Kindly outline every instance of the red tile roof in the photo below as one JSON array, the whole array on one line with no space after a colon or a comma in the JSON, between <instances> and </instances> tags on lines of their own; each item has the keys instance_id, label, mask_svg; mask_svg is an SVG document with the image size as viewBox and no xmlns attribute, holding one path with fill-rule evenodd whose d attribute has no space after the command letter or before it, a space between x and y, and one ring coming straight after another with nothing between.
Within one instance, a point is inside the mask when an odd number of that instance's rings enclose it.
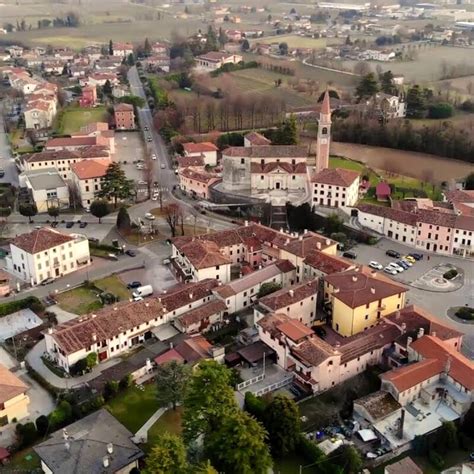
<instances>
[{"instance_id":1,"label":"red tile roof","mask_svg":"<svg viewBox=\"0 0 474 474\"><path fill-rule=\"evenodd\" d=\"M205 279L199 282L184 284L179 284L162 292L157 298L165 309L167 313L171 312L179 308L212 295L211 290L218 286L216 279Z\"/></svg>"},{"instance_id":2,"label":"red tile roof","mask_svg":"<svg viewBox=\"0 0 474 474\"><path fill-rule=\"evenodd\" d=\"M201 142L199 143L189 142L187 143L183 143L183 147L184 151L188 154L195 154L200 153L217 151L218 150L217 146L210 142Z\"/></svg>"},{"instance_id":3,"label":"red tile roof","mask_svg":"<svg viewBox=\"0 0 474 474\"><path fill-rule=\"evenodd\" d=\"M336 186L347 187L351 186L359 177L361 175L357 172L352 170L336 168L327 168L322 170L318 173L312 177L311 182L316 183Z\"/></svg>"},{"instance_id":4,"label":"red tile roof","mask_svg":"<svg viewBox=\"0 0 474 474\"><path fill-rule=\"evenodd\" d=\"M155 363L158 365L164 364L172 361L176 361L179 363L184 363L185 361L183 357L179 354L175 348L173 348L158 356L154 359Z\"/></svg>"},{"instance_id":5,"label":"red tile roof","mask_svg":"<svg viewBox=\"0 0 474 474\"><path fill-rule=\"evenodd\" d=\"M97 137L85 137L71 137L53 138L48 140L45 145L45 149L56 147L75 147L90 146L97 145Z\"/></svg>"},{"instance_id":6,"label":"red tile roof","mask_svg":"<svg viewBox=\"0 0 474 474\"><path fill-rule=\"evenodd\" d=\"M134 109L132 104L123 103L119 103L114 106L114 111L117 112L133 112L134 110Z\"/></svg>"},{"instance_id":7,"label":"red tile roof","mask_svg":"<svg viewBox=\"0 0 474 474\"><path fill-rule=\"evenodd\" d=\"M391 189L388 183L384 181L381 182L376 185L376 190L375 192L378 197L387 197L391 195Z\"/></svg>"},{"instance_id":8,"label":"red tile roof","mask_svg":"<svg viewBox=\"0 0 474 474\"><path fill-rule=\"evenodd\" d=\"M202 269L220 265L231 264L231 260L220 252L219 247L215 242L208 240L194 239L181 244L181 242L175 239L173 242L175 246L179 249L181 253L185 254L190 263L197 269Z\"/></svg>"},{"instance_id":9,"label":"red tile roof","mask_svg":"<svg viewBox=\"0 0 474 474\"><path fill-rule=\"evenodd\" d=\"M179 175L191 180L196 181L210 185L216 181L222 179L218 175L211 173L207 173L203 171L202 172L198 171L188 168L184 168L179 171Z\"/></svg>"},{"instance_id":10,"label":"red tile roof","mask_svg":"<svg viewBox=\"0 0 474 474\"><path fill-rule=\"evenodd\" d=\"M396 221L409 225L413 226L417 226L417 217L415 213L400 210L388 207L369 204L360 204L356 206L359 211L366 213L375 215Z\"/></svg>"},{"instance_id":11,"label":"red tile roof","mask_svg":"<svg viewBox=\"0 0 474 474\"><path fill-rule=\"evenodd\" d=\"M86 160L75 163L71 163L70 168L79 179L86 179L97 178L105 176L107 170L110 164L110 160Z\"/></svg>"},{"instance_id":12,"label":"red tile roof","mask_svg":"<svg viewBox=\"0 0 474 474\"><path fill-rule=\"evenodd\" d=\"M29 163L36 162L80 159L93 158L100 158L109 159L109 150L103 146L89 146L73 151L64 149L53 151L44 151L37 153L26 154L22 156L22 160Z\"/></svg>"},{"instance_id":13,"label":"red tile roof","mask_svg":"<svg viewBox=\"0 0 474 474\"><path fill-rule=\"evenodd\" d=\"M252 145L253 146L259 146L270 145L271 141L261 134L257 132L251 132L246 134L244 138L248 140Z\"/></svg>"},{"instance_id":14,"label":"red tile roof","mask_svg":"<svg viewBox=\"0 0 474 474\"><path fill-rule=\"evenodd\" d=\"M317 270L326 275L344 271L354 267L354 264L347 261L347 260L336 255L329 255L324 253L316 250L307 255L304 261L305 264Z\"/></svg>"},{"instance_id":15,"label":"red tile roof","mask_svg":"<svg viewBox=\"0 0 474 474\"><path fill-rule=\"evenodd\" d=\"M291 354L297 359L307 366L316 367L329 358L329 357L337 355L331 346L318 337L314 336L307 339L300 344L291 348Z\"/></svg>"},{"instance_id":16,"label":"red tile roof","mask_svg":"<svg viewBox=\"0 0 474 474\"><path fill-rule=\"evenodd\" d=\"M41 228L42 229L37 229L29 233L22 234L16 237L10 244L13 245L31 254L35 254L66 243L74 241L74 238L67 234L63 234L53 229Z\"/></svg>"},{"instance_id":17,"label":"red tile roof","mask_svg":"<svg viewBox=\"0 0 474 474\"><path fill-rule=\"evenodd\" d=\"M201 322L218 313L225 311L227 308L226 304L221 300L213 300L187 312L176 319L181 323L181 325L186 328L194 324Z\"/></svg>"},{"instance_id":18,"label":"red tile roof","mask_svg":"<svg viewBox=\"0 0 474 474\"><path fill-rule=\"evenodd\" d=\"M193 167L204 167L204 164L205 165L203 156L199 155L201 156L181 156L177 157L178 165L180 168Z\"/></svg>"},{"instance_id":19,"label":"red tile roof","mask_svg":"<svg viewBox=\"0 0 474 474\"><path fill-rule=\"evenodd\" d=\"M308 149L306 146L288 145L264 145L266 146L244 147L229 147L223 151L223 156L236 157L263 158L276 158L280 157L297 158L306 158L308 155Z\"/></svg>"},{"instance_id":20,"label":"red tile roof","mask_svg":"<svg viewBox=\"0 0 474 474\"><path fill-rule=\"evenodd\" d=\"M203 359L209 358L211 355L211 351L212 345L201 335L196 335L188 338L182 341L176 346L176 350L183 358L187 363L194 363L198 362Z\"/></svg>"},{"instance_id":21,"label":"red tile roof","mask_svg":"<svg viewBox=\"0 0 474 474\"><path fill-rule=\"evenodd\" d=\"M261 304L273 311L277 311L282 308L292 305L312 296L316 297L318 291L319 281L320 280L317 279L301 284L294 285L290 287L284 288L259 299L259 304ZM316 300L314 304L316 306Z\"/></svg>"},{"instance_id":22,"label":"red tile roof","mask_svg":"<svg viewBox=\"0 0 474 474\"><path fill-rule=\"evenodd\" d=\"M291 319L290 321L285 322L278 325L277 328L280 332L295 342L299 342L306 337L312 335L313 331L302 323L300 321Z\"/></svg>"},{"instance_id":23,"label":"red tile roof","mask_svg":"<svg viewBox=\"0 0 474 474\"><path fill-rule=\"evenodd\" d=\"M0 404L7 402L13 398L24 393L28 390L28 386L9 370L4 366L0 364Z\"/></svg>"}]
</instances>

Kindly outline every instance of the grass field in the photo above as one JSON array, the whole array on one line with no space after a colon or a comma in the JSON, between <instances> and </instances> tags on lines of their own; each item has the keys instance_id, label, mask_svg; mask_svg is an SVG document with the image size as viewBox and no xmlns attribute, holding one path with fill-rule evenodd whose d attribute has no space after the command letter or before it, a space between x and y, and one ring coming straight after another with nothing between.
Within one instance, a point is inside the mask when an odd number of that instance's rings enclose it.
<instances>
[{"instance_id":1,"label":"grass field","mask_svg":"<svg viewBox=\"0 0 474 474\"><path fill-rule=\"evenodd\" d=\"M137 386L133 386L121 393L111 401L107 403L106 408L128 429L135 434L159 407L156 397L156 385L152 383L143 385L144 390L140 390Z\"/></svg>"},{"instance_id":2,"label":"grass field","mask_svg":"<svg viewBox=\"0 0 474 474\"><path fill-rule=\"evenodd\" d=\"M119 297L121 301L127 301L131 296L131 292L127 289L125 285L117 276L113 275L99 280L94 281L94 285L105 292L109 292Z\"/></svg>"},{"instance_id":3,"label":"grass field","mask_svg":"<svg viewBox=\"0 0 474 474\"><path fill-rule=\"evenodd\" d=\"M148 432L148 441L147 446L151 447L155 444L157 439L159 435L165 432L176 434L180 435L182 431L181 420L182 412L183 408L178 406L176 410L170 409L165 412L152 426Z\"/></svg>"},{"instance_id":4,"label":"grass field","mask_svg":"<svg viewBox=\"0 0 474 474\"><path fill-rule=\"evenodd\" d=\"M64 109L58 118L56 128L59 133L64 134L71 134L79 131L81 127L96 122L108 122L109 117L105 107L100 107L89 109L84 109L72 107Z\"/></svg>"},{"instance_id":5,"label":"grass field","mask_svg":"<svg viewBox=\"0 0 474 474\"><path fill-rule=\"evenodd\" d=\"M271 43L287 43L289 48L301 48L324 49L327 45L327 38L321 38L317 39L294 35L278 35L276 36L270 36L264 41ZM260 39L255 42L262 42L262 40Z\"/></svg>"},{"instance_id":6,"label":"grass field","mask_svg":"<svg viewBox=\"0 0 474 474\"><path fill-rule=\"evenodd\" d=\"M38 455L34 452L32 448L27 448L17 453L12 456L8 465L4 467L6 472L13 473L24 473L41 472L41 461ZM1 464L0 466L0 473L3 472Z\"/></svg>"},{"instance_id":7,"label":"grass field","mask_svg":"<svg viewBox=\"0 0 474 474\"><path fill-rule=\"evenodd\" d=\"M81 315L89 313L92 311L102 308L102 303L97 295L97 291L92 290L81 286L81 287L76 288L57 295L55 298L59 307L66 311L76 314Z\"/></svg>"}]
</instances>

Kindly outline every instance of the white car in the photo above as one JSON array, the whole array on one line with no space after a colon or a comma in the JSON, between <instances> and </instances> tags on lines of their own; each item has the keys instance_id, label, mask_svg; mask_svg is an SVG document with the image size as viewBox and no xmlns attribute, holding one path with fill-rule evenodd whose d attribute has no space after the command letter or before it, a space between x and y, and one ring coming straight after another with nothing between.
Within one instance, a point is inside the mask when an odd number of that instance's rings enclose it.
<instances>
[{"instance_id":1,"label":"white car","mask_svg":"<svg viewBox=\"0 0 474 474\"><path fill-rule=\"evenodd\" d=\"M157 201L159 196L156 194L154 194L151 199L153 200L151 201Z\"/></svg>"},{"instance_id":2,"label":"white car","mask_svg":"<svg viewBox=\"0 0 474 474\"><path fill-rule=\"evenodd\" d=\"M393 262L392 262L387 265L387 266L391 268L392 268L399 273L403 272L405 270L402 267L397 264Z\"/></svg>"},{"instance_id":3,"label":"white car","mask_svg":"<svg viewBox=\"0 0 474 474\"><path fill-rule=\"evenodd\" d=\"M142 164L137 164L136 167L138 170L142 170L144 169L144 165Z\"/></svg>"},{"instance_id":4,"label":"white car","mask_svg":"<svg viewBox=\"0 0 474 474\"><path fill-rule=\"evenodd\" d=\"M156 160L157 158L156 154L153 153L151 156L152 160Z\"/></svg>"},{"instance_id":5,"label":"white car","mask_svg":"<svg viewBox=\"0 0 474 474\"><path fill-rule=\"evenodd\" d=\"M138 183L140 185L147 185L147 182L143 180L139 180Z\"/></svg>"},{"instance_id":6,"label":"white car","mask_svg":"<svg viewBox=\"0 0 474 474\"><path fill-rule=\"evenodd\" d=\"M383 268L383 266L379 263L375 261L371 261L369 264L369 268L370 267L377 270L382 270Z\"/></svg>"},{"instance_id":7,"label":"white car","mask_svg":"<svg viewBox=\"0 0 474 474\"><path fill-rule=\"evenodd\" d=\"M150 213L146 213L144 217L146 218L144 219L151 220L155 220L156 217L154 217L156 216Z\"/></svg>"},{"instance_id":8,"label":"white car","mask_svg":"<svg viewBox=\"0 0 474 474\"><path fill-rule=\"evenodd\" d=\"M391 267L388 266L384 268L384 272L392 275L397 275L398 272L394 269Z\"/></svg>"}]
</instances>

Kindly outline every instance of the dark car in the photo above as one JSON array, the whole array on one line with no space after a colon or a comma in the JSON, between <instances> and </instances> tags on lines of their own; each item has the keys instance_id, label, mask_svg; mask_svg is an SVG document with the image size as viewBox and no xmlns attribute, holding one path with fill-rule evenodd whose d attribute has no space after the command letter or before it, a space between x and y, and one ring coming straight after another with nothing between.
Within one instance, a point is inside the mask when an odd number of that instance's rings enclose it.
<instances>
[{"instance_id":1,"label":"dark car","mask_svg":"<svg viewBox=\"0 0 474 474\"><path fill-rule=\"evenodd\" d=\"M414 258L414 259L418 261L423 259L423 255L418 253L411 253L408 255Z\"/></svg>"},{"instance_id":2,"label":"dark car","mask_svg":"<svg viewBox=\"0 0 474 474\"><path fill-rule=\"evenodd\" d=\"M355 259L357 258L357 254L355 252L349 251L345 251L342 255L343 257L351 259Z\"/></svg>"},{"instance_id":3,"label":"dark car","mask_svg":"<svg viewBox=\"0 0 474 474\"><path fill-rule=\"evenodd\" d=\"M125 254L131 257L135 257L136 256L136 252L133 250L130 249L125 251Z\"/></svg>"},{"instance_id":4,"label":"dark car","mask_svg":"<svg viewBox=\"0 0 474 474\"><path fill-rule=\"evenodd\" d=\"M72 228L74 226L74 222L72 221L70 221L66 223L66 228Z\"/></svg>"},{"instance_id":5,"label":"dark car","mask_svg":"<svg viewBox=\"0 0 474 474\"><path fill-rule=\"evenodd\" d=\"M89 237L88 240L90 242L95 244L99 244L100 240L97 238L93 237Z\"/></svg>"},{"instance_id":6,"label":"dark car","mask_svg":"<svg viewBox=\"0 0 474 474\"><path fill-rule=\"evenodd\" d=\"M84 228L87 227L88 223L86 222L81 222L79 225L80 228Z\"/></svg>"},{"instance_id":7,"label":"dark car","mask_svg":"<svg viewBox=\"0 0 474 474\"><path fill-rule=\"evenodd\" d=\"M58 224L58 222L56 221L54 221L50 223L50 225L52 228L56 228Z\"/></svg>"},{"instance_id":8,"label":"dark car","mask_svg":"<svg viewBox=\"0 0 474 474\"><path fill-rule=\"evenodd\" d=\"M390 249L386 251L386 255L395 258L400 258L401 256L402 255L398 252Z\"/></svg>"},{"instance_id":9,"label":"dark car","mask_svg":"<svg viewBox=\"0 0 474 474\"><path fill-rule=\"evenodd\" d=\"M134 281L127 284L127 288L130 289L134 289L139 287L142 286L141 282L138 281Z\"/></svg>"}]
</instances>

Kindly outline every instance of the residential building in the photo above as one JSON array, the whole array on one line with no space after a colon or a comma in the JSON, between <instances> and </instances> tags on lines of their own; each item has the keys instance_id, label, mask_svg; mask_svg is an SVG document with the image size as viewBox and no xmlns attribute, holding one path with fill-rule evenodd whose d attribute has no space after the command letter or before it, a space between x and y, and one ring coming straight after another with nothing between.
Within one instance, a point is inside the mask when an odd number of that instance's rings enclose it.
<instances>
[{"instance_id":1,"label":"residential building","mask_svg":"<svg viewBox=\"0 0 474 474\"><path fill-rule=\"evenodd\" d=\"M213 173L208 173L204 171L199 171L186 167L188 168L183 168L178 171L180 189L189 196L206 200L210 200L210 187L221 180L219 176Z\"/></svg>"},{"instance_id":2,"label":"residential building","mask_svg":"<svg viewBox=\"0 0 474 474\"><path fill-rule=\"evenodd\" d=\"M383 317L397 310L404 308L407 288L399 283L386 277L380 273L361 268L355 270L332 274L325 277L324 282L324 300L331 305L332 321L332 328L342 336L350 336L366 330L375 325Z\"/></svg>"},{"instance_id":3,"label":"residential building","mask_svg":"<svg viewBox=\"0 0 474 474\"><path fill-rule=\"evenodd\" d=\"M271 145L271 141L258 132L248 132L244 137L244 147L260 146Z\"/></svg>"},{"instance_id":4,"label":"residential building","mask_svg":"<svg viewBox=\"0 0 474 474\"><path fill-rule=\"evenodd\" d=\"M87 86L91 86L93 85L103 87L108 80L112 86L119 84L119 80L116 73L110 72L98 71L90 73L87 77L80 78L79 83L81 87Z\"/></svg>"},{"instance_id":5,"label":"residential building","mask_svg":"<svg viewBox=\"0 0 474 474\"><path fill-rule=\"evenodd\" d=\"M272 313L279 313L285 314L294 320L298 320L306 326L311 328L316 318L316 312L317 298L319 287L319 281L316 279L310 281L293 285L289 287L285 286L281 289L259 299L257 304L254 308L254 321L256 322L267 314Z\"/></svg>"},{"instance_id":6,"label":"residential building","mask_svg":"<svg viewBox=\"0 0 474 474\"><path fill-rule=\"evenodd\" d=\"M10 295L11 291L10 280L10 275L6 272L2 270L0 270L0 297L5 297L9 295Z\"/></svg>"},{"instance_id":7,"label":"residential building","mask_svg":"<svg viewBox=\"0 0 474 474\"><path fill-rule=\"evenodd\" d=\"M303 262L303 279L311 279L324 277L331 274L355 269L356 265L343 258L336 255L330 255L321 251L315 250L306 256Z\"/></svg>"},{"instance_id":8,"label":"residential building","mask_svg":"<svg viewBox=\"0 0 474 474\"><path fill-rule=\"evenodd\" d=\"M36 170L26 171L20 175L20 183L28 188L36 205L38 212L42 213L47 212L50 207L65 208L69 208L69 190L68 186L56 168L45 168Z\"/></svg>"},{"instance_id":9,"label":"residential building","mask_svg":"<svg viewBox=\"0 0 474 474\"><path fill-rule=\"evenodd\" d=\"M153 54L162 55L162 54L166 54L168 50L168 48L166 44L158 42L155 42L152 46L152 50Z\"/></svg>"},{"instance_id":10,"label":"residential building","mask_svg":"<svg viewBox=\"0 0 474 474\"><path fill-rule=\"evenodd\" d=\"M113 45L113 56L117 56L122 58L127 57L131 54L133 54L133 45L130 43L114 42Z\"/></svg>"},{"instance_id":11,"label":"residential building","mask_svg":"<svg viewBox=\"0 0 474 474\"><path fill-rule=\"evenodd\" d=\"M234 42L240 42L242 38L242 32L238 30L232 29L227 29L223 31L227 37L229 41Z\"/></svg>"},{"instance_id":12,"label":"residential building","mask_svg":"<svg viewBox=\"0 0 474 474\"><path fill-rule=\"evenodd\" d=\"M376 108L376 112L382 116L386 120L397 118L402 118L406 117L406 111L407 109L406 102L398 96L382 93L377 93L372 100Z\"/></svg>"},{"instance_id":13,"label":"residential building","mask_svg":"<svg viewBox=\"0 0 474 474\"><path fill-rule=\"evenodd\" d=\"M0 363L0 427L11 423L15 420L20 421L29 415L28 407L30 400L27 394L28 386L14 374Z\"/></svg>"},{"instance_id":14,"label":"residential building","mask_svg":"<svg viewBox=\"0 0 474 474\"><path fill-rule=\"evenodd\" d=\"M205 165L213 166L217 166L217 153L218 149L217 146L210 142L205 142L197 143L190 142L186 143L183 143L184 157L197 157L202 156Z\"/></svg>"},{"instance_id":15,"label":"residential building","mask_svg":"<svg viewBox=\"0 0 474 474\"><path fill-rule=\"evenodd\" d=\"M223 320L223 315L228 313L226 303L218 299L215 299L186 312L175 319L173 323L176 328L180 331L187 334L200 333L206 332L216 325L220 325Z\"/></svg>"},{"instance_id":16,"label":"residential building","mask_svg":"<svg viewBox=\"0 0 474 474\"><path fill-rule=\"evenodd\" d=\"M380 181L376 186L375 195L376 193L377 201L381 201L384 202L389 201L391 194L392 191L390 185L385 181Z\"/></svg>"},{"instance_id":17,"label":"residential building","mask_svg":"<svg viewBox=\"0 0 474 474\"><path fill-rule=\"evenodd\" d=\"M86 148L100 146L110 148L110 137L99 135L101 136L91 136L78 134L70 137L65 137L51 138L46 142L44 150L47 151L64 151L62 150L74 151Z\"/></svg>"},{"instance_id":18,"label":"residential building","mask_svg":"<svg viewBox=\"0 0 474 474\"><path fill-rule=\"evenodd\" d=\"M218 69L226 64L237 64L243 61L242 56L223 52L218 52L212 51L205 54L196 57L196 69L203 71L213 71Z\"/></svg>"},{"instance_id":19,"label":"residential building","mask_svg":"<svg viewBox=\"0 0 474 474\"><path fill-rule=\"evenodd\" d=\"M325 168L311 178L313 202L315 205L346 208L354 206L358 202L359 194L360 175L357 171L337 168Z\"/></svg>"},{"instance_id":20,"label":"residential building","mask_svg":"<svg viewBox=\"0 0 474 474\"><path fill-rule=\"evenodd\" d=\"M41 228L28 233L17 236L10 244L10 255L6 257L7 269L18 278L29 283L33 286L48 278L56 278L70 273L90 263L89 244L85 236L78 234L65 234L49 228Z\"/></svg>"},{"instance_id":21,"label":"residential building","mask_svg":"<svg viewBox=\"0 0 474 474\"><path fill-rule=\"evenodd\" d=\"M189 168L198 171L204 171L205 165L203 155L197 156L176 156L176 160L178 164L178 170L180 169Z\"/></svg>"},{"instance_id":22,"label":"residential building","mask_svg":"<svg viewBox=\"0 0 474 474\"><path fill-rule=\"evenodd\" d=\"M56 115L56 105L57 101L55 97L47 96L40 94L33 94L26 103L26 107L24 112L25 124L25 129L43 129L50 128Z\"/></svg>"},{"instance_id":23,"label":"residential building","mask_svg":"<svg viewBox=\"0 0 474 474\"><path fill-rule=\"evenodd\" d=\"M118 129L132 130L136 128L135 123L135 118L133 105L124 103L121 103L114 106L114 117L117 130Z\"/></svg>"},{"instance_id":24,"label":"residential building","mask_svg":"<svg viewBox=\"0 0 474 474\"><path fill-rule=\"evenodd\" d=\"M60 173L63 179L72 180L71 164L86 160L111 161L110 156L110 152L107 147L101 146L87 146L73 151L66 150L52 151L45 151L37 153L26 154L22 156L20 164L24 171L40 170L53 167L57 169Z\"/></svg>"},{"instance_id":25,"label":"residential building","mask_svg":"<svg viewBox=\"0 0 474 474\"><path fill-rule=\"evenodd\" d=\"M70 164L70 166L72 173L72 182L79 195L82 207L88 208L95 199L97 194L102 188L102 181L110 164L110 160L84 160L79 162Z\"/></svg>"},{"instance_id":26,"label":"residential building","mask_svg":"<svg viewBox=\"0 0 474 474\"><path fill-rule=\"evenodd\" d=\"M89 86L85 86L82 90L81 96L79 99L79 103L80 107L93 107L97 104L98 100L97 95L97 90L96 85L87 85Z\"/></svg>"},{"instance_id":27,"label":"residential building","mask_svg":"<svg viewBox=\"0 0 474 474\"><path fill-rule=\"evenodd\" d=\"M126 429L107 409L103 408L51 434L46 440L34 446L34 451L40 458L42 472L50 474L75 473L79 474L108 473L126 474L138 469L140 459L144 457L143 451L132 442L133 433Z\"/></svg>"},{"instance_id":28,"label":"residential building","mask_svg":"<svg viewBox=\"0 0 474 474\"><path fill-rule=\"evenodd\" d=\"M281 260L273 263L269 263L267 266L251 272L213 290L213 293L225 303L229 314L235 313L247 308L251 308L254 303L258 300L258 294L263 284L270 283L284 287L293 283L296 277L295 268L288 260Z\"/></svg>"},{"instance_id":29,"label":"residential building","mask_svg":"<svg viewBox=\"0 0 474 474\"><path fill-rule=\"evenodd\" d=\"M423 470L410 458L412 457L407 456L396 462L385 466L384 470L384 474L423 474Z\"/></svg>"}]
</instances>

